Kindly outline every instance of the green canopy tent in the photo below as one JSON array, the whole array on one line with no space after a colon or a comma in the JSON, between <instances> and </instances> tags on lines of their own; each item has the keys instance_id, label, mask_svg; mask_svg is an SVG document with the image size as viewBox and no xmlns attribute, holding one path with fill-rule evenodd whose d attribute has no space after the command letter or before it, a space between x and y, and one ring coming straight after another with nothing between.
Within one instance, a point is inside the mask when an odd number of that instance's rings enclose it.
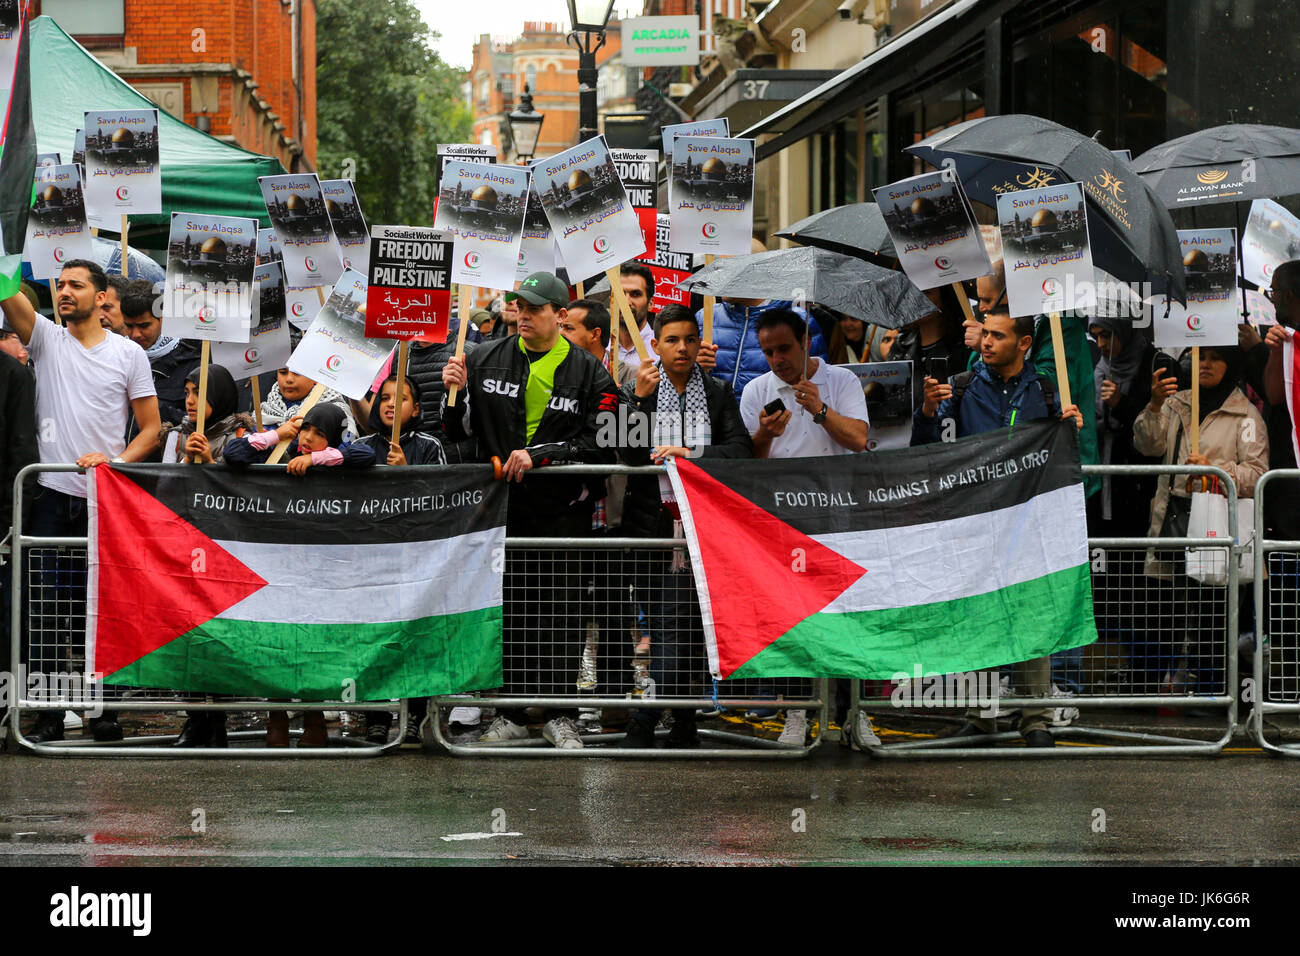
<instances>
[{"instance_id":1,"label":"green canopy tent","mask_svg":"<svg viewBox=\"0 0 1300 956\"><path fill-rule=\"evenodd\" d=\"M159 108L163 214L131 217L130 238L133 245L164 248L172 211L255 218L266 228L270 224L257 180L259 176L284 174L285 169L277 158L256 154L221 141L186 124ZM32 108L39 152L58 152L69 162L77 129L82 128L85 110L152 108L156 105L103 65L58 26L49 16L36 17L30 24Z\"/></svg>"}]
</instances>

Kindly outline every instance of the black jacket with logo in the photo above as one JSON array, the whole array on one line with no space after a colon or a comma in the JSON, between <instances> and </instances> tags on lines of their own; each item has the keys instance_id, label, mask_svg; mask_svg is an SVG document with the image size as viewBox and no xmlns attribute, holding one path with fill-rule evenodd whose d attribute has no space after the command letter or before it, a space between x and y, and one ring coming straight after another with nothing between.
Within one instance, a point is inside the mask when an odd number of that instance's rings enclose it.
<instances>
[{"instance_id":1,"label":"black jacket with logo","mask_svg":"<svg viewBox=\"0 0 1300 956\"><path fill-rule=\"evenodd\" d=\"M516 333L503 339L486 341L466 357L468 384L452 407L443 398L442 421L451 440L475 439L477 459L488 462L494 455L504 462L514 449L527 448L535 466L563 463L613 464L616 442L598 443L601 412L612 413L616 422L618 395L615 384L599 360L574 346L555 370L553 393L529 445L526 441L526 414L524 398L530 364ZM572 508L589 512L595 502L583 478L529 475L522 484L511 489L509 515L521 518L560 513Z\"/></svg>"}]
</instances>

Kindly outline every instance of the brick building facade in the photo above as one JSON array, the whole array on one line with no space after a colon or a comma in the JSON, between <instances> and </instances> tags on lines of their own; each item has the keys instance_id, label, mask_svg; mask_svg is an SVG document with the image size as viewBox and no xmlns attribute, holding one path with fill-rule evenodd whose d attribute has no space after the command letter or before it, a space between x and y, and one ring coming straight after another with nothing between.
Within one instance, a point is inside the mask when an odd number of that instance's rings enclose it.
<instances>
[{"instance_id":1,"label":"brick building facade","mask_svg":"<svg viewBox=\"0 0 1300 956\"><path fill-rule=\"evenodd\" d=\"M316 0L35 0L35 13L48 15L137 90L186 123L254 152L278 157L289 171L314 171L316 158Z\"/></svg>"}]
</instances>

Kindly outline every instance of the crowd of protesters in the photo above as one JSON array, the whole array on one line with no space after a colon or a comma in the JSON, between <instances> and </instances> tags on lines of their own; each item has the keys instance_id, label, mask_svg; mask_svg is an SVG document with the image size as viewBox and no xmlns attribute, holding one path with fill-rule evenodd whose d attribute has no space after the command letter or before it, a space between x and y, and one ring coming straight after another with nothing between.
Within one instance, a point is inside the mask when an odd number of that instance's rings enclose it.
<instances>
[{"instance_id":1,"label":"crowd of protesters","mask_svg":"<svg viewBox=\"0 0 1300 956\"><path fill-rule=\"evenodd\" d=\"M286 468L438 465L497 460L511 486L506 529L509 537L681 537L681 522L670 484L663 477L539 479L532 471L556 463L657 465L677 456L785 458L870 453L871 422L861 380L843 365L901 360L913 363L911 445L950 440L1039 418L1074 421L1083 463L1213 465L1231 474L1241 497L1250 497L1265 470L1296 467L1281 366L1284 330L1242 327L1239 348L1202 348L1198 369L1184 356L1158 350L1131 321L1066 314L1061 325L1068 368L1057 369L1047 318L1010 316L1001 265L974 285L979 310L970 318L951 287L929 293L934 311L901 329L789 301L722 299L713 308L711 341L705 341L701 309L656 302L652 273L641 263L624 264L619 277L638 331L617 324L600 295L578 298L559 277L538 272L470 316L473 328L463 357L449 344L413 345L401 393L394 373L361 402L328 390L305 416L299 409L316 382L281 368L254 421L248 387L217 365L209 370L205 429L197 432L199 348L163 334L150 283L108 276L92 261L65 262L52 301L58 323L40 315L29 289L4 301L0 351L0 477L8 490L27 463L186 462L236 467L263 461L279 441L293 444ZM549 552L547 562L511 549L506 558L505 629L528 640L507 644L503 670L511 693L572 697L577 674L621 696L635 660L649 656L648 674L663 695L699 693L701 624L692 578L680 551L654 552L624 571L599 569L584 550ZM1107 618L1123 602L1106 597L1124 584L1103 570L1095 575L1099 630L1124 642L1133 673L1172 692L1223 692L1222 655L1209 625L1190 620L1200 610L1238 597L1208 586L1190 584L1191 598L1151 609L1148 633L1136 634ZM1090 534L1109 537L1184 537L1193 483L1185 478L1088 477L1085 488ZM27 534L83 537L87 532L86 478L76 473L44 473L22 501ZM527 739L531 721L556 748L583 747L577 708L553 708L539 714L501 708L479 739L485 743ZM1013 679L1032 696L1088 691L1077 651L1020 664ZM31 609L31 666L50 668L66 656L78 619L45 620ZM1294 487L1273 486L1262 532L1273 539L1300 539ZM1300 324L1299 260L1276 269L1270 294L1280 324ZM225 746L225 718L193 711L179 746ZM30 580L85 590L85 565L44 566L35 555ZM626 745L653 748L661 711L634 708L627 723ZM1052 746L1045 710L1023 712L1019 731L1032 746ZM678 709L665 745L698 746L695 711ZM26 736L37 743L63 738L64 714L45 711ZM786 709L782 742L803 745L810 728L804 710ZM1151 551L1142 571L1157 582L1182 573L1166 552ZM863 712L842 737L857 748L879 743L870 721ZM109 710L89 727L96 741L122 739L118 716ZM288 704L268 720L268 745L288 746ZM617 442L601 439L601 417L624 407L626 428ZM324 746L327 728L319 712L307 715L302 744ZM1199 449L1191 451L1191 375L1200 385ZM367 716L367 740L388 740L390 714ZM9 490L0 496L0 528L11 524ZM973 718L958 734L988 733L989 722ZM845 681L837 689L837 721L845 721ZM648 441L626 441L640 415ZM788 688L776 680L756 695L775 698ZM465 706L451 720L478 721L477 711ZM415 700L412 740L427 708ZM1061 374L1067 375L1072 404L1061 403ZM634 333L652 356L640 360ZM584 600L598 588L608 601Z\"/></svg>"}]
</instances>

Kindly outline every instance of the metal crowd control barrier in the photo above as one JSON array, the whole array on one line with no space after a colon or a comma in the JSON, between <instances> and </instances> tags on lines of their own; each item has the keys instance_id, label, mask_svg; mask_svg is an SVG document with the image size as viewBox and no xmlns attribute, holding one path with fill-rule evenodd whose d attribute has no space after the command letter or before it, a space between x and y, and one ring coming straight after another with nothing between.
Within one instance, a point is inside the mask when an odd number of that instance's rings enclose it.
<instances>
[{"instance_id":1,"label":"metal crowd control barrier","mask_svg":"<svg viewBox=\"0 0 1300 956\"><path fill-rule=\"evenodd\" d=\"M406 703L287 702L234 698L210 699L210 695L190 696L167 690L96 685L84 675L85 637L84 629L87 537L44 537L25 534L22 517L26 481L42 473L82 471L74 465L35 464L24 468L15 479L10 569L12 585L10 672L14 692L5 711L11 738L20 746L40 755L90 757L156 757L297 758L314 757L345 758L375 756L400 745L407 724ZM20 722L24 712L92 712L101 708L118 713L143 713L289 711L385 711L399 713L397 731L391 742L381 746L343 737L344 746L317 748L277 748L238 746L223 748L179 748L170 746L177 734L162 734L130 738L116 743L95 743L91 738L35 743L23 736ZM233 742L263 737L263 731L235 731L227 736ZM24 604L28 609L29 628L23 630Z\"/></svg>"},{"instance_id":2,"label":"metal crowd control barrier","mask_svg":"<svg viewBox=\"0 0 1300 956\"><path fill-rule=\"evenodd\" d=\"M712 681L707 668L694 581L684 540L593 536L565 538L517 537L506 540L504 655L505 686L467 701L464 697L435 698L436 705L492 707L519 715L528 708L605 718L612 711L651 710L657 726L663 711L775 709L804 711L810 724L815 714L824 733L828 723L826 681L802 679ZM807 743L783 743L765 737L710 728L699 728L700 746L689 749L628 748L623 733L584 733L582 749L557 749L537 738L488 744L448 739L438 721L431 721L436 741L453 754L465 756L557 757L750 758L803 758L821 743L823 732ZM539 470L536 475L659 476L663 467L565 465Z\"/></svg>"},{"instance_id":3,"label":"metal crowd control barrier","mask_svg":"<svg viewBox=\"0 0 1300 956\"><path fill-rule=\"evenodd\" d=\"M1218 754L1233 736L1237 717L1238 555L1249 546L1231 548L1233 560L1226 560L1227 584L1217 588L1198 584L1176 570L1168 581L1146 576L1147 552L1179 552L1186 547L1213 547L1225 553L1222 538L1089 538L1095 612L1100 641L1075 653L1067 651L1053 656L1052 683L1072 678L1081 686L1072 697L1048 696L1050 685L1036 694L1014 692L1015 672L1007 682L1010 694L997 698L996 711L1001 715L1026 708L1045 710L1049 733L1065 746L1032 748L995 746L1021 738L1017 730L997 730L978 736L944 736L938 731L956 728L968 719L961 708L899 708L893 689L871 696L863 693L861 681L853 681L851 710L845 725L852 728L858 710L880 718L886 741L898 735L906 739L871 748L871 755L884 758L951 758L1147 756L1162 755ZM1153 707L1184 711L1200 709L1223 713L1222 730L1209 729L1210 739L1114 726L1052 725L1058 708L1076 708L1094 720L1098 712ZM1138 478L1146 476L1207 475L1217 477L1226 488L1230 535L1237 540L1236 488L1229 475L1215 466L1084 466L1084 475ZM947 683L960 691L980 682L972 675L959 675L966 679ZM958 692L944 698L942 675L935 675L939 704L962 696ZM899 718L912 727L891 735Z\"/></svg>"},{"instance_id":4,"label":"metal crowd control barrier","mask_svg":"<svg viewBox=\"0 0 1300 956\"><path fill-rule=\"evenodd\" d=\"M1254 499L1256 539L1253 579L1255 615L1255 639L1253 651L1253 706L1250 723L1252 735L1266 753L1292 757L1300 757L1300 740L1272 742L1266 736L1269 715L1300 714L1300 541L1266 539L1266 496L1279 481L1290 480L1300 485L1300 469L1280 469L1267 472L1257 484ZM1300 511L1300 506L1293 496L1290 507L1293 513ZM1273 494L1284 493L1278 487Z\"/></svg>"}]
</instances>

